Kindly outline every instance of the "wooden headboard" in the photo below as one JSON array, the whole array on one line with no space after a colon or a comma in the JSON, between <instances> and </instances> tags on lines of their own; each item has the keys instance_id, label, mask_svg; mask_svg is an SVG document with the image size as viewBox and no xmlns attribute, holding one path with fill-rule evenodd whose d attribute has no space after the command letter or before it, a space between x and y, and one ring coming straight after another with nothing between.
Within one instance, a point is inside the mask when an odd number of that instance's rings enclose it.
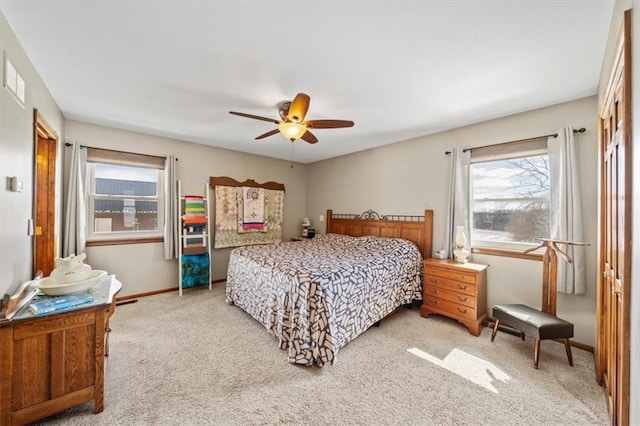
<instances>
[{"instance_id":1,"label":"wooden headboard","mask_svg":"<svg viewBox=\"0 0 640 426\"><path fill-rule=\"evenodd\" d=\"M417 245L424 259L432 257L433 215L433 210L425 210L424 216L396 215L380 215L374 211L369 210L361 214L334 214L331 210L327 210L326 219L326 233L332 233L348 235L356 237L363 236L377 236L407 239Z\"/></svg>"}]
</instances>

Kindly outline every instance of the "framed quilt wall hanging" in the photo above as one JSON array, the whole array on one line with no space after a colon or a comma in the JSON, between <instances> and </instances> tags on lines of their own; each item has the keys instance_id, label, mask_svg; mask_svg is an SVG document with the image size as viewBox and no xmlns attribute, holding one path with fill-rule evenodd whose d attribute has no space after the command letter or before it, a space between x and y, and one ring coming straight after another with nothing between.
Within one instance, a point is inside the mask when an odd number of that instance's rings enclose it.
<instances>
[{"instance_id":1,"label":"framed quilt wall hanging","mask_svg":"<svg viewBox=\"0 0 640 426\"><path fill-rule=\"evenodd\" d=\"M251 179L241 182L229 177L210 177L210 184L214 189L215 209L214 248L221 248L260 244L278 243L282 241L282 229L285 188L283 184L275 182L258 183Z\"/></svg>"}]
</instances>

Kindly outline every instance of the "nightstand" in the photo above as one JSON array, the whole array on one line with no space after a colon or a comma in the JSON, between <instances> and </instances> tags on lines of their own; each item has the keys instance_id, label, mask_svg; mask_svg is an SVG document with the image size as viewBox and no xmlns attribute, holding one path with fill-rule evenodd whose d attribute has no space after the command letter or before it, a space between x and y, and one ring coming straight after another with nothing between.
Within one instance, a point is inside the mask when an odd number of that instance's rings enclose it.
<instances>
[{"instance_id":1,"label":"nightstand","mask_svg":"<svg viewBox=\"0 0 640 426\"><path fill-rule=\"evenodd\" d=\"M423 304L421 310L421 316L426 317L432 314L440 314L456 320L466 326L471 334L479 337L482 325L487 319L486 305L487 301L486 292L486 271L488 265L469 263L460 264L452 260L443 260L430 258L424 260Z\"/></svg>"}]
</instances>

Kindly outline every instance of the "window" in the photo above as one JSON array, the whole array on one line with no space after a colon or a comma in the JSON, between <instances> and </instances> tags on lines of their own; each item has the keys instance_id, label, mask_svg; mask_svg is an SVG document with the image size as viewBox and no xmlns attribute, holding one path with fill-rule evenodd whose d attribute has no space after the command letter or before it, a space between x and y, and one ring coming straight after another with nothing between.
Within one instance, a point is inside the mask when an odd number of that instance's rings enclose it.
<instances>
[{"instance_id":1,"label":"window","mask_svg":"<svg viewBox=\"0 0 640 426\"><path fill-rule=\"evenodd\" d=\"M87 148L87 161L88 225L89 231L88 240L105 240L162 237L164 232L164 158L92 148Z\"/></svg>"},{"instance_id":2,"label":"window","mask_svg":"<svg viewBox=\"0 0 640 426\"><path fill-rule=\"evenodd\" d=\"M549 167L546 137L538 139L473 149L471 154L470 183L472 224L471 229L471 237L472 245L490 247L520 249L526 246L539 243L536 239L550 237L550 190Z\"/></svg>"}]
</instances>

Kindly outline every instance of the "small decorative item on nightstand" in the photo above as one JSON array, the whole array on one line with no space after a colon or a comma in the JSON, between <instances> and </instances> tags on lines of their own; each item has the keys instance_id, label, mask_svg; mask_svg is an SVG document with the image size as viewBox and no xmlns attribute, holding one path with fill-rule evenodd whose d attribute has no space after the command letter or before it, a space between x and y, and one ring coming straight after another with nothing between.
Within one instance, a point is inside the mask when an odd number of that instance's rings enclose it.
<instances>
[{"instance_id":1,"label":"small decorative item on nightstand","mask_svg":"<svg viewBox=\"0 0 640 426\"><path fill-rule=\"evenodd\" d=\"M470 253L465 247L467 240L466 236L464 233L464 226L456 226L457 230L455 238L456 249L454 251L455 260L459 263L466 263L468 262L467 258Z\"/></svg>"},{"instance_id":2,"label":"small decorative item on nightstand","mask_svg":"<svg viewBox=\"0 0 640 426\"><path fill-rule=\"evenodd\" d=\"M302 222L302 237L308 237L308 231L311 225L310 220L309 218L304 218Z\"/></svg>"}]
</instances>

